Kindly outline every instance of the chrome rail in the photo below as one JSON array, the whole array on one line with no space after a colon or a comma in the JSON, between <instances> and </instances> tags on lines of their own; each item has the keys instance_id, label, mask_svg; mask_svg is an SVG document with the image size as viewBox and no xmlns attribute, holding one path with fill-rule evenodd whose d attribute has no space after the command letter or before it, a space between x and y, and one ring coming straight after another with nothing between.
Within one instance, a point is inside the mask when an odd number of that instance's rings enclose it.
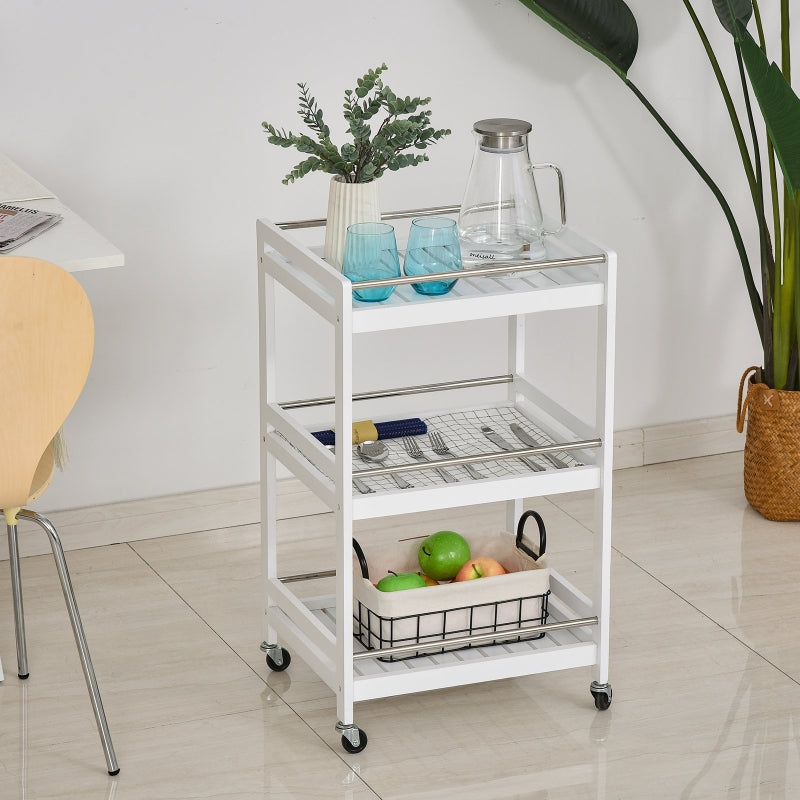
<instances>
[{"instance_id":1,"label":"chrome rail","mask_svg":"<svg viewBox=\"0 0 800 800\"><path fill-rule=\"evenodd\" d=\"M433 281L451 281L464 278L492 276L508 273L518 274L524 272L540 271L555 268L570 267L605 263L606 259L604 254L597 255L565 258L555 260L539 261L521 260L497 262L491 267L480 267L437 273L429 273L413 276L407 276L359 281L353 283L358 290L386 286L394 286Z\"/></svg>"},{"instance_id":2,"label":"chrome rail","mask_svg":"<svg viewBox=\"0 0 800 800\"><path fill-rule=\"evenodd\" d=\"M439 650L444 646L455 648L471 644L477 644L494 642L501 643L511 643L521 637L578 627L584 627L598 624L598 616L589 617L542 624L511 630L469 635L461 637L445 638L437 641L361 651L353 654L354 661L398 655L403 655L426 651Z\"/></svg>"},{"instance_id":3,"label":"chrome rail","mask_svg":"<svg viewBox=\"0 0 800 800\"><path fill-rule=\"evenodd\" d=\"M428 392L495 385L513 382L513 374L501 375L417 385L413 386L356 393L352 395L353 401L371 399L378 399L418 394ZM335 397L331 396L277 403L283 410L312 407L322 405L329 405L335 403Z\"/></svg>"},{"instance_id":4,"label":"chrome rail","mask_svg":"<svg viewBox=\"0 0 800 800\"><path fill-rule=\"evenodd\" d=\"M605 253L589 256L533 261L527 259L497 262L492 265L441 273L429 273L421 275L358 281L358 288L363 289L412 284L416 283L502 275L509 273L516 273L545 270L555 268L605 263L606 259ZM449 205L382 213L381 220L392 220L459 213L461 206ZM275 223L280 230L294 230L321 227L325 226L327 222L326 218L311 219L290 221Z\"/></svg>"},{"instance_id":5,"label":"chrome rail","mask_svg":"<svg viewBox=\"0 0 800 800\"><path fill-rule=\"evenodd\" d=\"M422 216L431 216L449 214L457 214L460 210L460 206L439 206L420 209L413 209L401 211L381 213L381 220L406 219ZM275 223L277 227L283 230L292 230L319 227L324 227L327 222L327 218L319 218Z\"/></svg>"},{"instance_id":6,"label":"chrome rail","mask_svg":"<svg viewBox=\"0 0 800 800\"><path fill-rule=\"evenodd\" d=\"M420 470L462 465L482 462L506 460L527 456L558 452L598 448L602 446L602 440L599 438L563 443L555 443L541 446L497 452L493 452L461 456L424 462L419 462L387 467L379 467L362 470L353 470L352 475L361 479L396 473L410 472Z\"/></svg>"}]
</instances>

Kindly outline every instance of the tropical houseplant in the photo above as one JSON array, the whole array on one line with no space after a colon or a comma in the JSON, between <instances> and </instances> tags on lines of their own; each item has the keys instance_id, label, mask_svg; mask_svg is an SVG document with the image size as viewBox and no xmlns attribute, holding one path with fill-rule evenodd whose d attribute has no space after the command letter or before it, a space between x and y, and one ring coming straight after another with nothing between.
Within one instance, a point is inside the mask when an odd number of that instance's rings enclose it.
<instances>
[{"instance_id":1,"label":"tropical houseplant","mask_svg":"<svg viewBox=\"0 0 800 800\"><path fill-rule=\"evenodd\" d=\"M294 148L306 156L283 179L284 184L292 183L315 170L332 174L326 230L326 259L340 267L346 230L349 224L365 221L377 221L380 217L377 180L386 172L417 165L429 160L426 149L451 132L447 129L435 129L431 124L430 97L399 97L385 84L381 76L388 69L385 63L357 79L356 88L344 91L343 114L351 140L338 147L332 141L330 128L325 122L322 111L305 83L299 83L299 115L312 134L296 133L277 128L269 122L261 123L271 144L286 148Z\"/></svg>"},{"instance_id":2,"label":"tropical houseplant","mask_svg":"<svg viewBox=\"0 0 800 800\"><path fill-rule=\"evenodd\" d=\"M748 385L748 395L737 422L741 431L745 411L750 411L745 454L745 491L750 503L768 518L800 519L800 485L794 465L800 462L800 379L798 372L798 343L800 335L800 100L790 86L789 0L780 0L780 67L768 60L768 45L757 0L711 0L718 19L730 36L738 69L734 80L740 85L744 110L743 123L715 51L690 0L681 0L702 43L721 92L737 143L759 233L758 271L754 267L733 213L721 190L659 112L627 75L638 51L638 27L633 13L623 0L520 0L527 8L610 67L641 102L710 189L722 209L733 236L763 350L763 361ZM750 96L757 100L764 129L760 136ZM752 18L759 41L746 29ZM740 393L750 370L743 377ZM782 174L779 178L776 159Z\"/></svg>"}]
</instances>

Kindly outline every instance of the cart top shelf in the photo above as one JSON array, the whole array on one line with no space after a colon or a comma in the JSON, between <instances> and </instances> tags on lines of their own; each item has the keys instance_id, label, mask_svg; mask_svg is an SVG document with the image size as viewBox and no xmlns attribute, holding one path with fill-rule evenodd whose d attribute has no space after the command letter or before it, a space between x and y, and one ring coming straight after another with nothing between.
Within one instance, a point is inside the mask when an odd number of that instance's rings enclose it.
<instances>
[{"instance_id":1,"label":"cart top shelf","mask_svg":"<svg viewBox=\"0 0 800 800\"><path fill-rule=\"evenodd\" d=\"M388 300L377 303L365 303L352 299L350 281L321 258L321 248L305 246L296 240L292 232L266 219L257 222L260 263L267 273L333 323L340 321L342 314L352 313L352 332L357 333L489 318L542 311L603 305L606 298L606 279L610 253L568 229L545 238L546 260L530 263L531 269L516 270L511 275L500 267L490 275L460 278L448 294L440 296L424 296L417 293L410 284L398 285Z\"/></svg>"}]
</instances>

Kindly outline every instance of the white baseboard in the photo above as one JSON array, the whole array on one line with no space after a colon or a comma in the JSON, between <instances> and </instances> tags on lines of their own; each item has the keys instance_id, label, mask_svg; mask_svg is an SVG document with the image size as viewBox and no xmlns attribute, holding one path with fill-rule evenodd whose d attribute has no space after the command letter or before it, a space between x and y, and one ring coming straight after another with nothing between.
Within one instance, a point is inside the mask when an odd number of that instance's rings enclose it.
<instances>
[{"instance_id":1,"label":"white baseboard","mask_svg":"<svg viewBox=\"0 0 800 800\"><path fill-rule=\"evenodd\" d=\"M187 493L63 511L49 511L43 506L46 496L36 505L37 509L51 520L57 529L65 549L70 550L157 538L187 533L256 524L260 522L260 501L258 483L241 486ZM279 517L285 519L324 512L326 508L298 479L279 481L278 492ZM19 544L22 556L50 553L47 536L34 524L21 522ZM0 537L0 561L8 558L6 537Z\"/></svg>"},{"instance_id":2,"label":"white baseboard","mask_svg":"<svg viewBox=\"0 0 800 800\"><path fill-rule=\"evenodd\" d=\"M616 432L614 439L614 468L619 469L738 451L744 448L744 435L737 432L735 414L726 416Z\"/></svg>"},{"instance_id":3,"label":"white baseboard","mask_svg":"<svg viewBox=\"0 0 800 800\"><path fill-rule=\"evenodd\" d=\"M260 523L259 484L196 492L65 511L45 512L59 530L65 549L76 549ZM620 469L743 450L745 436L736 432L734 415L616 432L614 439L614 468ZM297 479L279 480L278 493L279 515L281 519L323 513L326 509ZM30 535L20 526L20 551L24 556L50 552L46 538L34 525ZM8 558L5 537L0 537L0 560Z\"/></svg>"}]
</instances>

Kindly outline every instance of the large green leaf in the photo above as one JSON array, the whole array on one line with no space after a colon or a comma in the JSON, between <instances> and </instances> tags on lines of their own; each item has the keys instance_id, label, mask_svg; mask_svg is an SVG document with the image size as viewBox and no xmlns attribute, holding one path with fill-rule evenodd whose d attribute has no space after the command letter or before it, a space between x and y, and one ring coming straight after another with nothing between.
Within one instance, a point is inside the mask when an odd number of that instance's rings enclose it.
<instances>
[{"instance_id":1,"label":"large green leaf","mask_svg":"<svg viewBox=\"0 0 800 800\"><path fill-rule=\"evenodd\" d=\"M748 23L753 12L753 7L752 0L712 0L714 8L721 23L729 33L735 34L734 19L744 25Z\"/></svg>"},{"instance_id":2,"label":"large green leaf","mask_svg":"<svg viewBox=\"0 0 800 800\"><path fill-rule=\"evenodd\" d=\"M621 0L538 0L519 0L528 8L570 39L603 61L624 79L636 55L638 47L638 29L636 21L629 7Z\"/></svg>"},{"instance_id":3,"label":"large green leaf","mask_svg":"<svg viewBox=\"0 0 800 800\"><path fill-rule=\"evenodd\" d=\"M738 26L737 37L753 91L762 113L771 142L785 178L794 193L800 191L800 100L776 64L770 63L764 53L749 33L742 26Z\"/></svg>"}]
</instances>

